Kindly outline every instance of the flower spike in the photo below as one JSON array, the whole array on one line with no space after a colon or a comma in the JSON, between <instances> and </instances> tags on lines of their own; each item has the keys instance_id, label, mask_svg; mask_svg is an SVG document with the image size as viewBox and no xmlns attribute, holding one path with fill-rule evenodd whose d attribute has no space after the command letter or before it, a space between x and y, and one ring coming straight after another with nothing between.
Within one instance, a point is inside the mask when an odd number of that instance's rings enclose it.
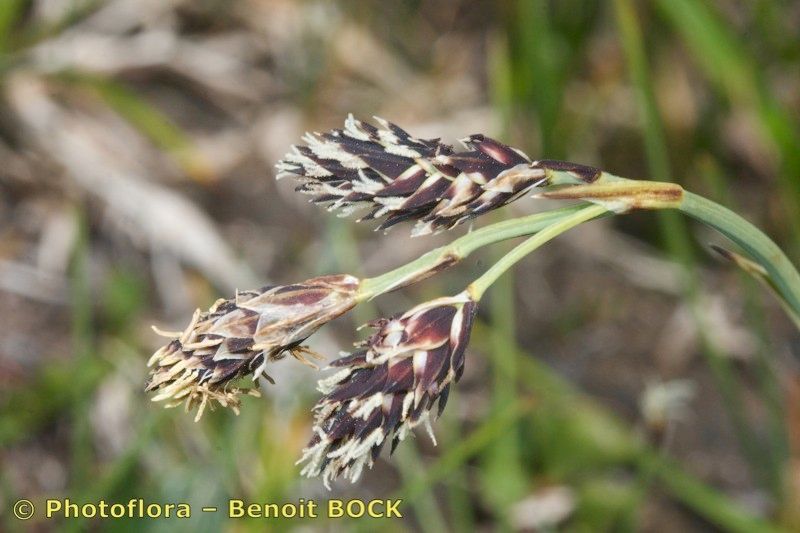
<instances>
[{"instance_id":1,"label":"flower spike","mask_svg":"<svg viewBox=\"0 0 800 533\"><path fill-rule=\"evenodd\" d=\"M417 220L413 235L421 235L444 230L512 201L530 189L546 183L546 171L541 162L533 162L521 151L479 134L461 140L467 150L458 152L438 139L418 139L390 122L377 118L380 128L356 119L351 114L345 122L345 127L325 133L308 133L303 138L305 145L295 146L276 166L279 172L277 177L294 176L300 181L297 191L314 196L312 202L329 205L329 210L340 210L343 217L363 208L370 211L358 220L384 219L377 229L386 229L404 220Z\"/></svg>"},{"instance_id":2,"label":"flower spike","mask_svg":"<svg viewBox=\"0 0 800 533\"><path fill-rule=\"evenodd\" d=\"M356 295L361 280L349 275L334 275L314 278L297 284L239 292L233 300L219 300L206 312L196 311L190 324L183 333L167 333L156 331L173 339L153 354L148 364L152 369L146 391L156 392L153 401L169 400L168 408L185 402L187 410L199 405L196 420L200 418L206 406L214 402L231 408L238 413L239 395L244 392L257 395L257 389L243 390L233 384L239 378L251 374L254 381L260 376L272 381L265 371L268 363L290 354L302 362L313 365L305 356L317 356L300 344L321 326L348 311L357 304Z\"/></svg>"},{"instance_id":3,"label":"flower spike","mask_svg":"<svg viewBox=\"0 0 800 533\"><path fill-rule=\"evenodd\" d=\"M301 474L311 477L321 475L326 486L336 477L343 475L356 482L366 465L371 467L386 442L392 440L392 450L415 427L423 423L434 441L429 415L437 404L437 416L445 408L451 384L460 378L464 367L464 355L477 305L465 292L456 296L441 298L424 303L394 318L376 320L369 324L378 329L351 354L334 361L331 365L342 370L319 382L319 389L325 396L317 403L313 437L299 462L306 462Z\"/></svg>"}]
</instances>

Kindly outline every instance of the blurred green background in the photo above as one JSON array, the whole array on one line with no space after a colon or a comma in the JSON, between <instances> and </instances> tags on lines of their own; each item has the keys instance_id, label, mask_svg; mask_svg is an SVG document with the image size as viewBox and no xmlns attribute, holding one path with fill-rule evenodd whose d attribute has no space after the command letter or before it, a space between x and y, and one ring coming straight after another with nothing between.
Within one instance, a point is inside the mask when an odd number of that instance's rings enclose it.
<instances>
[{"instance_id":1,"label":"blurred green background","mask_svg":"<svg viewBox=\"0 0 800 533\"><path fill-rule=\"evenodd\" d=\"M182 330L193 309L266 282L288 283L326 272L376 276L463 232L413 239L405 225L384 236L315 208L274 178L273 166L304 131L338 128L346 115L387 117L417 135L455 140L476 131L498 137L537 158L560 158L595 165L622 176L676 181L742 213L776 239L796 262L800 247L800 2L716 0L513 1L63 0L0 0L0 397L0 531L220 531L472 531L800 531L800 336L770 295L707 251L722 239L673 215L636 214L586 225L530 257L490 291L473 335L464 376L436 429L436 448L423 433L403 443L391 459L384 457L357 484L337 483L329 493L318 480L301 480L294 463L309 436L316 372L286 359L274 365L262 399L246 398L240 417L218 409L197 423L179 409L166 411L143 394L146 360L161 342L148 326ZM509 247L499 245L414 288L386 296L327 327L309 341L313 348L332 357L359 338L353 326L459 290ZM230 520L198 510L205 505L223 506L230 497L252 502L403 497L403 519ZM69 497L73 502L189 502L194 512L190 520L44 520L17 521L10 511L15 500ZM527 198L504 210L505 217L547 207Z\"/></svg>"}]
</instances>

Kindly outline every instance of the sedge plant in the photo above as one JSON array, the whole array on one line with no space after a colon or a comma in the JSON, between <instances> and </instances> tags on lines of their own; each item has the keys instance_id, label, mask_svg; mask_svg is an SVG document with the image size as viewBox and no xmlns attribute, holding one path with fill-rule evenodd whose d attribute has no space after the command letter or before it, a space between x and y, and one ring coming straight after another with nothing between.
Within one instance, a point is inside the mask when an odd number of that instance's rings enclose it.
<instances>
[{"instance_id":1,"label":"sedge plant","mask_svg":"<svg viewBox=\"0 0 800 533\"><path fill-rule=\"evenodd\" d=\"M151 374L146 389L154 394L153 400L197 409L196 418L217 404L238 412L243 394L258 395L257 385L247 386L242 382L266 377L270 364L288 355L313 367L319 357L302 343L323 325L366 301L413 284L458 264L475 250L510 238L528 237L457 294L440 296L391 317L369 321L374 332L350 353L329 363L335 372L320 381L313 434L299 461L304 475L321 477L325 485L340 476L356 481L366 467L371 467L388 441L392 450L417 426L425 427L435 443L431 420L443 413L450 390L463 373L471 329L482 297L500 276L527 255L566 231L595 219L640 210L677 210L712 227L733 241L742 251L721 250L722 254L773 288L790 316L800 325L800 274L774 241L737 214L674 183L625 179L590 166L554 160L533 160L521 151L479 134L464 139L462 152L436 139L420 139L381 118L377 127L349 116L343 129L306 135L277 166L279 177L296 177L298 191L345 215L364 210L360 220L379 220L381 230L406 221L415 221L414 236L442 232L531 193L544 200L571 200L576 204L480 227L385 274L363 279L347 274L326 275L292 284L238 292L232 299L220 299L207 311L197 310L184 332L159 332L171 340L150 358Z\"/></svg>"}]
</instances>

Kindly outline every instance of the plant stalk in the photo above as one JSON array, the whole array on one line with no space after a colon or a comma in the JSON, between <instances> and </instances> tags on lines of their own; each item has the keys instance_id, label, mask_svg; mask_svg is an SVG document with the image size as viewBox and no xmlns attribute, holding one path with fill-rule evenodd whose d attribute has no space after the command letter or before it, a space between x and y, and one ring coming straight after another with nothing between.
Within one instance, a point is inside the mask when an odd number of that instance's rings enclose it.
<instances>
[{"instance_id":1,"label":"plant stalk","mask_svg":"<svg viewBox=\"0 0 800 533\"><path fill-rule=\"evenodd\" d=\"M675 209L715 229L738 245L758 264L766 270L768 279L778 294L794 313L800 313L800 274L784 253L767 235L739 215L717 203L685 190L677 184L627 179L604 172L591 184L587 184L571 173L562 171L548 171L549 182L554 185L572 185L543 193L538 196L545 198L581 200L595 202L621 214L634 209Z\"/></svg>"},{"instance_id":2,"label":"plant stalk","mask_svg":"<svg viewBox=\"0 0 800 533\"><path fill-rule=\"evenodd\" d=\"M708 199L687 191L678 210L714 228L740 246L749 256L766 269L769 279L773 282L778 293L795 313L800 313L800 274L781 249L759 229L734 212Z\"/></svg>"},{"instance_id":3,"label":"plant stalk","mask_svg":"<svg viewBox=\"0 0 800 533\"><path fill-rule=\"evenodd\" d=\"M504 273L515 264L530 253L562 233L576 226L607 213L609 209L600 205L585 207L573 214L552 223L513 249L499 260L482 275L470 284L466 290L474 301L478 301L486 290Z\"/></svg>"},{"instance_id":4,"label":"plant stalk","mask_svg":"<svg viewBox=\"0 0 800 533\"><path fill-rule=\"evenodd\" d=\"M499 222L471 232L441 247L435 249L404 265L381 275L362 280L359 295L359 301L369 300L381 294L401 288L426 278L462 260L480 247L512 238L532 234L581 210L584 206L573 206Z\"/></svg>"}]
</instances>

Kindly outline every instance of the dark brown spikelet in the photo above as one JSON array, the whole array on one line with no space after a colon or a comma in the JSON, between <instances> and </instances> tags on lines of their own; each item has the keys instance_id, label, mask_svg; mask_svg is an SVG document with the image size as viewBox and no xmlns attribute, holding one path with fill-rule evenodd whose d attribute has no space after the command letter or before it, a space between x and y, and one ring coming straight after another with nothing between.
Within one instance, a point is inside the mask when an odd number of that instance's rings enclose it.
<instances>
[{"instance_id":1,"label":"dark brown spikelet","mask_svg":"<svg viewBox=\"0 0 800 533\"><path fill-rule=\"evenodd\" d=\"M351 275L333 275L314 278L293 285L266 287L259 290L239 292L233 300L219 300L206 312L196 311L190 324L183 333L167 333L156 331L173 339L157 351L147 364L153 368L145 390L155 392L154 401L169 400L168 407L185 403L187 410L199 405L196 419L200 418L207 404L215 402L238 411L240 394L246 392L257 395L257 389L243 390L233 384L237 379L251 374L254 381L262 375L271 381L265 370L268 363L289 354L311 365L305 355L316 355L300 344L321 326L355 307L359 280Z\"/></svg>"},{"instance_id":2,"label":"dark brown spikelet","mask_svg":"<svg viewBox=\"0 0 800 533\"><path fill-rule=\"evenodd\" d=\"M306 448L300 462L306 462L301 474L311 477L321 475L326 486L341 474L355 482L366 466L371 467L386 442L392 440L392 450L416 425L425 424L433 440L429 416L435 405L439 415L445 406L451 384L459 379L463 371L465 351L477 305L465 292L453 297L440 298L420 305L394 318L377 320L369 325L379 328L353 353L333 362L331 366L343 369L319 383L319 389L324 395L315 408L314 436Z\"/></svg>"},{"instance_id":3,"label":"dark brown spikelet","mask_svg":"<svg viewBox=\"0 0 800 533\"><path fill-rule=\"evenodd\" d=\"M378 229L385 229L405 220L417 220L413 235L420 235L451 228L464 221L506 204L533 188L546 182L545 168L538 162L533 162L522 152L482 135L472 135L461 141L467 151L455 152L453 147L434 139L417 139L392 123L377 118L380 128L353 118L350 114L343 129L336 129L326 133L308 133L303 138L305 145L295 146L277 165L279 179L285 176L294 176L302 182L296 190L313 196L312 202L328 205L330 210L339 209L344 217L361 208L370 210L358 220L384 219Z\"/></svg>"}]
</instances>

